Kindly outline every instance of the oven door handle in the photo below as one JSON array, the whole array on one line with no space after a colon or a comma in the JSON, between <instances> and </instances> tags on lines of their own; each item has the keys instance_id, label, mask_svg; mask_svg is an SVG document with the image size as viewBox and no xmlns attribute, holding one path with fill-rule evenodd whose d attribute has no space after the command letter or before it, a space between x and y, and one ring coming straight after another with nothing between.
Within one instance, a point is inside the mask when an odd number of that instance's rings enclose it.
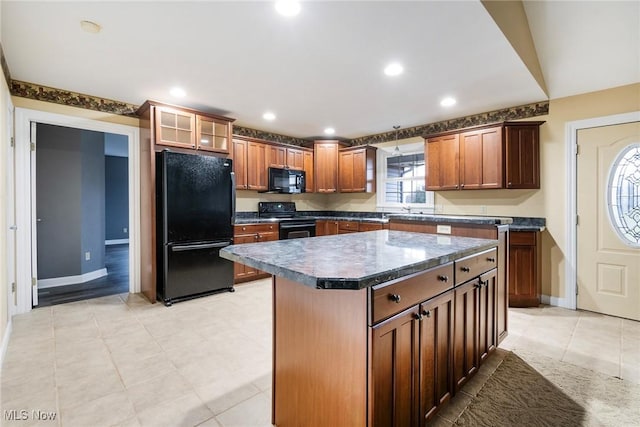
<instances>
[{"instance_id":1,"label":"oven door handle","mask_svg":"<svg viewBox=\"0 0 640 427\"><path fill-rule=\"evenodd\" d=\"M280 229L289 229L304 228L308 228L312 227L315 228L315 223L311 224L312 223L306 224L290 224L280 223Z\"/></svg>"}]
</instances>

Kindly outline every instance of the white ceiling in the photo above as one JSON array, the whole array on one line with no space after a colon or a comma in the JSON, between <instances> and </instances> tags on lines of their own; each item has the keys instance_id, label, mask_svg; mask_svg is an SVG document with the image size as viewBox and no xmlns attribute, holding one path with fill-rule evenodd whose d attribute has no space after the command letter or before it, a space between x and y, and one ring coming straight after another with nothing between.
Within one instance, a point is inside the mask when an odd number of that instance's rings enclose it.
<instances>
[{"instance_id":1,"label":"white ceiling","mask_svg":"<svg viewBox=\"0 0 640 427\"><path fill-rule=\"evenodd\" d=\"M337 136L351 138L393 130L392 125L407 127L623 85L640 81L640 2L532 1L524 4L549 95L542 90L479 1L306 1L299 16L286 19L275 12L272 2L227 1L171 2L52 1L36 2L2 0L1 40L12 78L139 105L149 98L236 117L238 125L299 137L321 136L325 126L335 127ZM381 70L390 60L404 63L405 73L395 78L386 77ZM80 20L91 20L103 26L99 34L84 33L80 28ZM168 88L179 85L188 92L184 99L171 98ZM440 107L439 101L447 95L456 96L459 104L450 108ZM263 121L262 114L269 109L278 116L274 122Z\"/></svg>"}]
</instances>

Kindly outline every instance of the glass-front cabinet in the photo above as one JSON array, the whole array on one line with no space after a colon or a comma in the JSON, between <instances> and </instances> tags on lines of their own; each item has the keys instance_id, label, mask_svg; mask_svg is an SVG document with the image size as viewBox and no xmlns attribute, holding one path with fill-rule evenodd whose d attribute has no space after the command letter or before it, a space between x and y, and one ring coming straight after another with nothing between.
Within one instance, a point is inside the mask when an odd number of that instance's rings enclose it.
<instances>
[{"instance_id":1,"label":"glass-front cabinet","mask_svg":"<svg viewBox=\"0 0 640 427\"><path fill-rule=\"evenodd\" d=\"M155 143L161 145L223 153L229 153L232 130L232 119L217 116L200 114L186 110L162 106L156 106L155 115L155 128L156 134Z\"/></svg>"}]
</instances>

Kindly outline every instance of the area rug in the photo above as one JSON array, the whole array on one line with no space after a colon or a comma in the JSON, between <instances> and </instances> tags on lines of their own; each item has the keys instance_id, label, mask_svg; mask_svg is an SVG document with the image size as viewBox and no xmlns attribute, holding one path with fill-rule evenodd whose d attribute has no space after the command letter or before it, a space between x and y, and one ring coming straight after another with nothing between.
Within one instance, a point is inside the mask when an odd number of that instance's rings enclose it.
<instances>
[{"instance_id":1,"label":"area rug","mask_svg":"<svg viewBox=\"0 0 640 427\"><path fill-rule=\"evenodd\" d=\"M640 385L576 366L571 364L542 356L524 353L517 354L510 352L480 390L453 425L462 426L640 426Z\"/></svg>"}]
</instances>

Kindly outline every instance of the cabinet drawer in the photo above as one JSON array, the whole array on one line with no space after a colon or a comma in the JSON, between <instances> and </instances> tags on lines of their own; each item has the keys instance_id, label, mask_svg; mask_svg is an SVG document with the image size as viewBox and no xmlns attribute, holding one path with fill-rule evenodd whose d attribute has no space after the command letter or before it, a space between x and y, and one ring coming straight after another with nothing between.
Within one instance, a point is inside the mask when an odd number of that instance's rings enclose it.
<instances>
[{"instance_id":1,"label":"cabinet drawer","mask_svg":"<svg viewBox=\"0 0 640 427\"><path fill-rule=\"evenodd\" d=\"M531 246L536 246L536 232L522 231L510 231L510 245Z\"/></svg>"},{"instance_id":2,"label":"cabinet drawer","mask_svg":"<svg viewBox=\"0 0 640 427\"><path fill-rule=\"evenodd\" d=\"M453 264L449 263L406 278L399 279L391 283L372 287L371 302L371 317L372 323L376 323L411 306L427 300L453 287Z\"/></svg>"},{"instance_id":3,"label":"cabinet drawer","mask_svg":"<svg viewBox=\"0 0 640 427\"><path fill-rule=\"evenodd\" d=\"M269 231L278 232L279 228L277 223L269 223L265 224L256 224L234 225L234 235L245 234L249 234L261 232L271 232Z\"/></svg>"},{"instance_id":4,"label":"cabinet drawer","mask_svg":"<svg viewBox=\"0 0 640 427\"><path fill-rule=\"evenodd\" d=\"M483 273L497 267L497 249L492 249L487 251L461 259L455 261L454 265L455 269L455 282L456 286L478 276Z\"/></svg>"},{"instance_id":5,"label":"cabinet drawer","mask_svg":"<svg viewBox=\"0 0 640 427\"><path fill-rule=\"evenodd\" d=\"M338 225L339 230L350 231L355 232L359 230L359 226L358 228L359 223L356 221L340 221L339 220Z\"/></svg>"},{"instance_id":6,"label":"cabinet drawer","mask_svg":"<svg viewBox=\"0 0 640 427\"><path fill-rule=\"evenodd\" d=\"M359 226L358 231L362 232L365 231L383 230L383 225L382 223L370 222L363 222L359 224Z\"/></svg>"}]
</instances>

